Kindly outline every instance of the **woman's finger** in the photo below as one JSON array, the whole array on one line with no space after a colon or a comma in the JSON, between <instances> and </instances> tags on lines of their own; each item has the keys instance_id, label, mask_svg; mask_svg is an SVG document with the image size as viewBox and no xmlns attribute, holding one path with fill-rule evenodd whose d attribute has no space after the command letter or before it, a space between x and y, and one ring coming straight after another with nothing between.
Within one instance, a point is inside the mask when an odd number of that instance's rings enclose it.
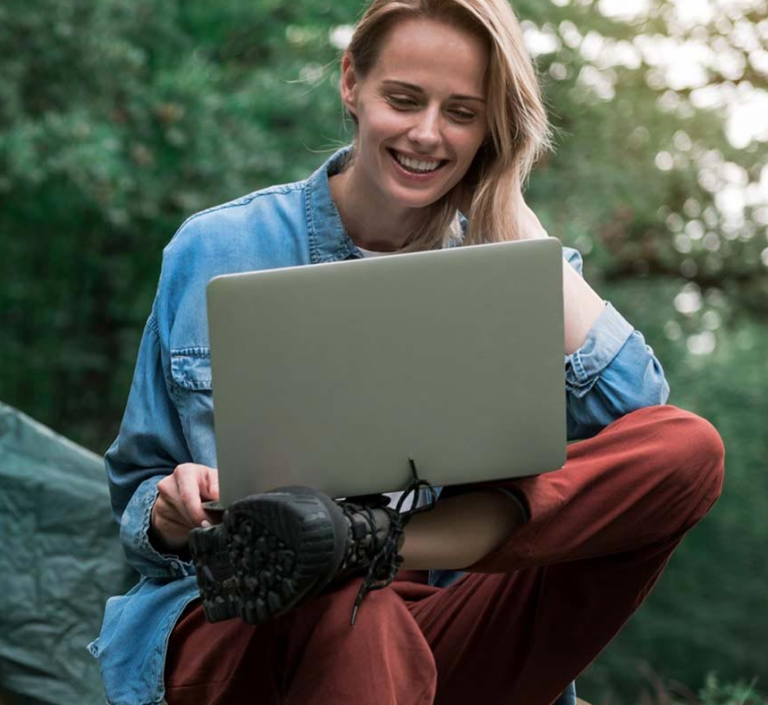
<instances>
[{"instance_id":1,"label":"woman's finger","mask_svg":"<svg viewBox=\"0 0 768 705\"><path fill-rule=\"evenodd\" d=\"M202 485L205 489L201 493L205 500L213 500L217 501L220 499L218 470L215 468L206 467L205 480L204 484Z\"/></svg>"},{"instance_id":2,"label":"woman's finger","mask_svg":"<svg viewBox=\"0 0 768 705\"><path fill-rule=\"evenodd\" d=\"M184 511L183 505L179 496L176 479L172 473L158 483L158 496L152 508L151 519L151 529L152 541L156 548L162 552L173 552L185 545L190 529L190 520Z\"/></svg>"},{"instance_id":3,"label":"woman's finger","mask_svg":"<svg viewBox=\"0 0 768 705\"><path fill-rule=\"evenodd\" d=\"M199 526L208 518L202 507L202 493L208 490L207 467L192 464L179 466L174 473L182 510L189 521L190 529Z\"/></svg>"},{"instance_id":4,"label":"woman's finger","mask_svg":"<svg viewBox=\"0 0 768 705\"><path fill-rule=\"evenodd\" d=\"M218 470L214 468L206 468L208 472L205 477L205 490L201 493L204 500L211 501L218 501L220 497L218 474ZM223 519L223 514L219 511L212 511L205 508L206 518L201 525L205 528L212 525L221 523Z\"/></svg>"}]
</instances>

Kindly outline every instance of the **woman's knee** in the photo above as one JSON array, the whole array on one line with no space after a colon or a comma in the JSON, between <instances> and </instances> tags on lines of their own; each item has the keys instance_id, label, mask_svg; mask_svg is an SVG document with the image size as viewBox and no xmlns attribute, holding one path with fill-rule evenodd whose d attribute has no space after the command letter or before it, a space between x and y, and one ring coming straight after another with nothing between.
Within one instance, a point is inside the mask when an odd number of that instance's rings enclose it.
<instances>
[{"instance_id":1,"label":"woman's knee","mask_svg":"<svg viewBox=\"0 0 768 705\"><path fill-rule=\"evenodd\" d=\"M718 432L711 423L696 414L671 406L650 407L647 412L655 422L661 443L654 445L661 456L660 460L666 468L665 481L674 486L681 497L689 497L691 506L684 528L689 528L703 517L720 494L722 488L724 472L724 444Z\"/></svg>"},{"instance_id":2,"label":"woman's knee","mask_svg":"<svg viewBox=\"0 0 768 705\"><path fill-rule=\"evenodd\" d=\"M663 411L661 421L665 428L668 444L670 463L683 472L688 471L700 482L706 478L713 482L719 481L722 477L724 462L724 445L719 433L709 421L691 412L670 406L656 408Z\"/></svg>"}]
</instances>

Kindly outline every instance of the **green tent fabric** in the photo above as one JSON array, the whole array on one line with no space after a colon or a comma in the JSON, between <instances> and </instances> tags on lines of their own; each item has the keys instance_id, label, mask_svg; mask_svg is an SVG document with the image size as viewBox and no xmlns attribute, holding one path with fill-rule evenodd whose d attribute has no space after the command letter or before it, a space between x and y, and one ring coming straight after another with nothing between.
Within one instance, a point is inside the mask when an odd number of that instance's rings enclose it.
<instances>
[{"instance_id":1,"label":"green tent fabric","mask_svg":"<svg viewBox=\"0 0 768 705\"><path fill-rule=\"evenodd\" d=\"M107 596L124 593L137 578L125 561L118 539L118 527L111 517L107 486L102 459L5 404L0 403L0 704L5 705L34 705L45 703L60 705L87 705L106 702L97 665L85 647L98 633Z\"/></svg>"}]
</instances>

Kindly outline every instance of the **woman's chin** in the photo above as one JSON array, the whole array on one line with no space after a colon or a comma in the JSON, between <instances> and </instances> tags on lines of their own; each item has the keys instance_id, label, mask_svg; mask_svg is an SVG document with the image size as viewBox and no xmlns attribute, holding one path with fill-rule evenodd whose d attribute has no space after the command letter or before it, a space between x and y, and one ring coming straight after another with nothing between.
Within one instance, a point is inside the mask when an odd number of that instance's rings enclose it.
<instances>
[{"instance_id":1,"label":"woman's chin","mask_svg":"<svg viewBox=\"0 0 768 705\"><path fill-rule=\"evenodd\" d=\"M392 201L402 207L409 208L425 208L437 202L448 191L444 189L428 188L416 188L396 183L391 186L388 190Z\"/></svg>"}]
</instances>

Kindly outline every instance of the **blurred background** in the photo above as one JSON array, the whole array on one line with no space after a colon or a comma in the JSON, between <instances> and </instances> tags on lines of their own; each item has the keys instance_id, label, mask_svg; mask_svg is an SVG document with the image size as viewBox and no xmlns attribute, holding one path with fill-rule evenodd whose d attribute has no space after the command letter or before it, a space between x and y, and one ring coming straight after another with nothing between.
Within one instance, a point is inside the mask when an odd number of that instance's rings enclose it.
<instances>
[{"instance_id":1,"label":"blurred background","mask_svg":"<svg viewBox=\"0 0 768 705\"><path fill-rule=\"evenodd\" d=\"M556 135L557 149L537 166L526 197L551 234L584 253L586 278L644 334L667 370L673 403L707 417L721 431L728 452L726 493L709 518L687 538L645 606L578 683L581 697L604 704L763 703L768 689L768 354L768 1L758 0L515 0L529 49L536 59ZM97 0L2 0L0 18L0 398L101 455L117 433L142 330L152 302L163 248L183 219L194 212L266 186L304 178L348 138L338 97L338 58L364 5L358 0Z\"/></svg>"}]
</instances>

